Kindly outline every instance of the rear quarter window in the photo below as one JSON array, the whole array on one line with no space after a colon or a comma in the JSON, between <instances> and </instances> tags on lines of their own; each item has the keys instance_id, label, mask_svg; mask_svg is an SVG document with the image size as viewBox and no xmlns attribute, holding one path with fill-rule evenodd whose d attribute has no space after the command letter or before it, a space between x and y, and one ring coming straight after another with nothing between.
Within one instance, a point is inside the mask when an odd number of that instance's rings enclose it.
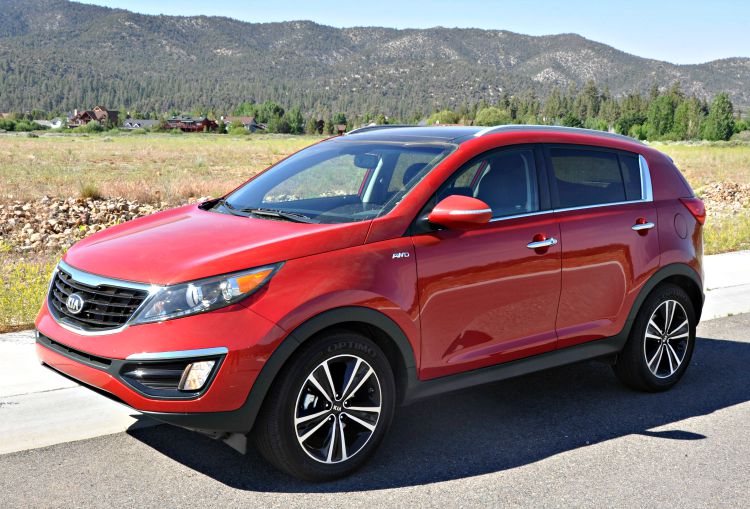
<instances>
[{"instance_id":1,"label":"rear quarter window","mask_svg":"<svg viewBox=\"0 0 750 509\"><path fill-rule=\"evenodd\" d=\"M638 156L634 154L620 154L619 156L624 182L625 191L627 200L638 200L642 198L641 177L640 165Z\"/></svg>"}]
</instances>

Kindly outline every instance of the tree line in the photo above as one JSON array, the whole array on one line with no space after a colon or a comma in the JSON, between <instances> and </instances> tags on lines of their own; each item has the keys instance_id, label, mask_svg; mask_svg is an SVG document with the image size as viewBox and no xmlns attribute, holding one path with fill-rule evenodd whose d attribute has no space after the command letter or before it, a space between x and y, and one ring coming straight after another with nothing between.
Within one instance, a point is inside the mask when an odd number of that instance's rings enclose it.
<instances>
[{"instance_id":1,"label":"tree line","mask_svg":"<svg viewBox=\"0 0 750 509\"><path fill-rule=\"evenodd\" d=\"M728 140L734 133L750 129L750 122L741 119L741 112L735 109L727 93L717 94L710 104L705 100L683 94L678 83L661 92L655 85L648 94L632 93L620 98L615 97L606 89L601 91L594 82L589 82L579 91L572 87L563 92L556 87L544 101L529 93L511 97L503 96L494 105L483 101L471 107L436 112L428 119L428 123L460 123L477 125L520 124L539 124L568 126L615 132L643 140Z\"/></svg>"},{"instance_id":2,"label":"tree line","mask_svg":"<svg viewBox=\"0 0 750 509\"><path fill-rule=\"evenodd\" d=\"M615 132L643 140L728 140L734 133L750 129L750 121L741 119L741 112L735 109L727 93L719 93L710 103L695 96L687 96L677 83L662 91L655 84L648 94L631 93L623 97L615 97L608 89L600 90L592 80L579 90L574 85L563 91L557 87L542 101L532 90L516 95L505 94L492 101L482 100L476 103L464 104L455 109L442 109L425 118L416 114L410 118L387 117L383 112L368 112L362 113L321 111L303 113L299 105L287 109L277 102L269 100L261 103L251 101L243 102L228 113L197 108L187 114L220 120L224 116L252 117L270 133L302 134L335 134L337 125L346 125L347 129L369 124L458 124L487 126L505 124L534 124L559 125ZM34 120L60 116L60 112L47 112L35 110L25 114L13 114L10 119L0 119L0 130L32 130ZM177 110L163 113L128 111L121 106L119 117L121 121L128 117L162 119L182 113ZM245 131L244 125L236 121L228 126L219 120L218 132L238 134ZM98 127L91 126L88 131L97 131Z\"/></svg>"}]
</instances>

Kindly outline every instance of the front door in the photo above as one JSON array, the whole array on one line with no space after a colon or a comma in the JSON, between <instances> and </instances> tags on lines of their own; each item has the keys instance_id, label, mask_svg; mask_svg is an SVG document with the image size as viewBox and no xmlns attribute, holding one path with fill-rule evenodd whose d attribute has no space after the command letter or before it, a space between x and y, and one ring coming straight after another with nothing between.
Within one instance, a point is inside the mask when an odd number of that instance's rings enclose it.
<instances>
[{"instance_id":1,"label":"front door","mask_svg":"<svg viewBox=\"0 0 750 509\"><path fill-rule=\"evenodd\" d=\"M421 314L422 350L420 378L427 379L492 365L552 350L556 343L555 322L560 290L561 247L559 243L559 227L551 211L540 205L540 179L537 170L541 154L534 146L492 151L468 163L442 186L432 203L453 194L468 195L485 201L493 211L493 221L469 231L441 230L414 235ZM533 242L544 241L541 247Z\"/></svg>"}]
</instances>

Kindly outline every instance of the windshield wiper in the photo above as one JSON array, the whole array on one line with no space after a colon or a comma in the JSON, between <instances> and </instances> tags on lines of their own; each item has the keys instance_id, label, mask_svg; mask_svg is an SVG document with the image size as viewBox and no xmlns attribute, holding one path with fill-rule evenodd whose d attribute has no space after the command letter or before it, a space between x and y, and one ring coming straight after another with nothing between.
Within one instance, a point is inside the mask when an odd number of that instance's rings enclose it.
<instances>
[{"instance_id":1,"label":"windshield wiper","mask_svg":"<svg viewBox=\"0 0 750 509\"><path fill-rule=\"evenodd\" d=\"M260 208L251 208L247 209L242 209L241 212L249 213L255 215L260 216L273 217L287 220L300 223L316 223L317 221L303 214L274 209Z\"/></svg>"},{"instance_id":2,"label":"windshield wiper","mask_svg":"<svg viewBox=\"0 0 750 509\"><path fill-rule=\"evenodd\" d=\"M245 214L243 214L238 211L236 211L235 207L229 203L227 199L223 198L219 200L218 200L214 206L222 205L229 213L236 216L247 217Z\"/></svg>"}]
</instances>

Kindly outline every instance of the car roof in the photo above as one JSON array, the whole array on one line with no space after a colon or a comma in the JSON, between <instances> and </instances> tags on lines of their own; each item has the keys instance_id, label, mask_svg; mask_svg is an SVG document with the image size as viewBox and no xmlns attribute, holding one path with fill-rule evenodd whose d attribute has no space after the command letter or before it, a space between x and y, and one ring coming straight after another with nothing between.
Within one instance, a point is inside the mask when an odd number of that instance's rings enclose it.
<instances>
[{"instance_id":1,"label":"car roof","mask_svg":"<svg viewBox=\"0 0 750 509\"><path fill-rule=\"evenodd\" d=\"M351 131L345 135L349 140L376 141L411 142L417 141L428 142L444 142L461 143L483 135L517 132L535 132L569 134L583 134L608 139L614 139L642 144L639 140L619 134L596 130L559 126L537 125L521 125L513 124L488 127L476 126L430 126L426 127L395 125L385 125L367 126Z\"/></svg>"},{"instance_id":2,"label":"car roof","mask_svg":"<svg viewBox=\"0 0 750 509\"><path fill-rule=\"evenodd\" d=\"M383 125L377 126L366 126L347 133L345 137L352 140L375 141L412 142L418 141L425 142L453 142L464 139L468 139L481 130L481 127L467 126L427 126L423 127L417 126Z\"/></svg>"}]
</instances>

